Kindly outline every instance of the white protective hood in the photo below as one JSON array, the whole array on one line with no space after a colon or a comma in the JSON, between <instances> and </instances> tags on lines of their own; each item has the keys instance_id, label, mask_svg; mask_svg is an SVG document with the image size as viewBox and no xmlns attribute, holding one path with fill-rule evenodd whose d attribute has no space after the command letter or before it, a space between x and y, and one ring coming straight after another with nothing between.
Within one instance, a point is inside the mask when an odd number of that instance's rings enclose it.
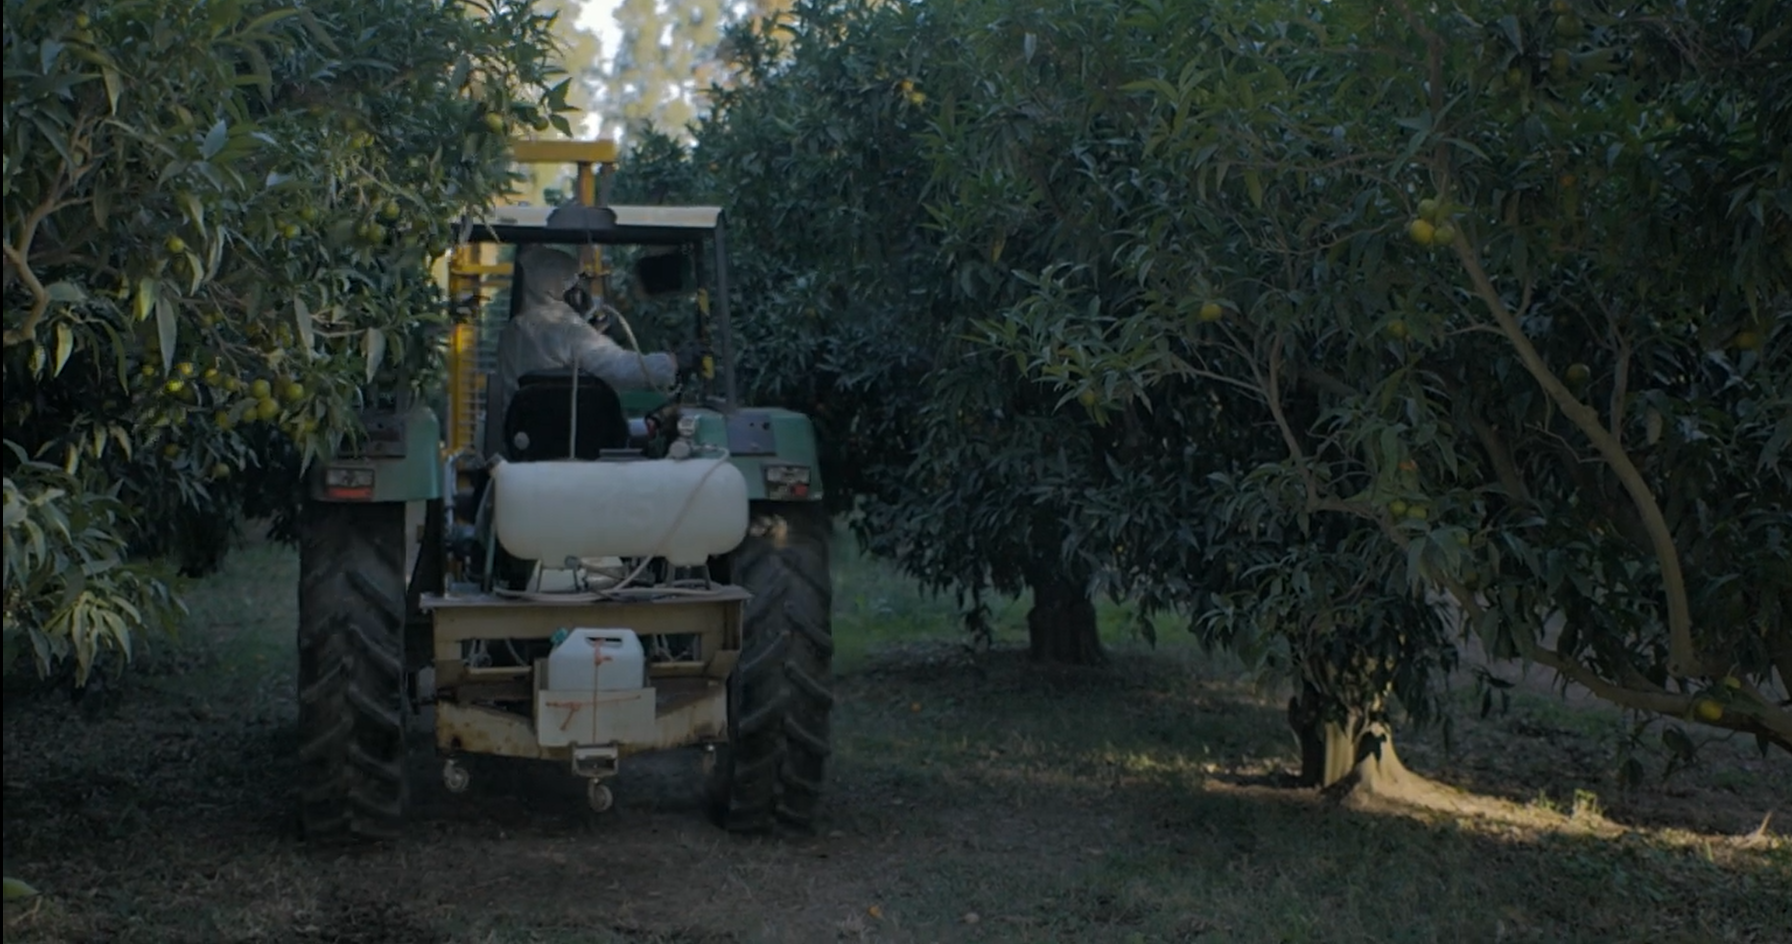
<instances>
[{"instance_id":1,"label":"white protective hood","mask_svg":"<svg viewBox=\"0 0 1792 944\"><path fill-rule=\"evenodd\" d=\"M526 246L516 256L522 282L511 290L522 292L516 316L505 325L498 344L496 374L489 389L483 450L486 456L503 455L502 431L505 411L522 375L535 371L577 367L601 379L617 390L669 388L675 380L673 359L665 353L641 354L626 349L592 326L565 301L564 295L579 282L581 264L574 256L549 246Z\"/></svg>"}]
</instances>

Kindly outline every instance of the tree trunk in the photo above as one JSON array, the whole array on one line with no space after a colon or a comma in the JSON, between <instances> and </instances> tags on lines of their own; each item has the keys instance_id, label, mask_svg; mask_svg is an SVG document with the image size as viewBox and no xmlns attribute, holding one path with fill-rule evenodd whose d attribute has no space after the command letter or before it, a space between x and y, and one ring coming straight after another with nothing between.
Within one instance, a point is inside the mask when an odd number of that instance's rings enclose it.
<instances>
[{"instance_id":1,"label":"tree trunk","mask_svg":"<svg viewBox=\"0 0 1792 944\"><path fill-rule=\"evenodd\" d=\"M1061 567L1037 567L1029 570L1028 581L1034 596L1034 604L1027 617L1032 661L1074 665L1102 665L1107 660L1100 640L1094 605L1088 597L1084 582L1063 573Z\"/></svg>"},{"instance_id":2,"label":"tree trunk","mask_svg":"<svg viewBox=\"0 0 1792 944\"><path fill-rule=\"evenodd\" d=\"M1299 781L1302 786L1314 787L1337 799L1352 795L1369 795L1419 802L1435 791L1432 784L1405 768L1395 751L1390 731L1384 723L1370 719L1368 711L1357 709L1327 714L1324 710L1324 696L1310 686L1303 686L1301 694L1289 700L1288 718L1300 748L1301 762Z\"/></svg>"}]
</instances>

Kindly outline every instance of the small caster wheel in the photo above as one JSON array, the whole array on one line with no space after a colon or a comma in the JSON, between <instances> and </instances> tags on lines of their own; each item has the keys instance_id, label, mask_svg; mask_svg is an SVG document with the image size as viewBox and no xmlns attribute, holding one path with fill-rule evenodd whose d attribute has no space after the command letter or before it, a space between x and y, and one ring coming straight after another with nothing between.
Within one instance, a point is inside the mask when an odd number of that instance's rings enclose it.
<instances>
[{"instance_id":1,"label":"small caster wheel","mask_svg":"<svg viewBox=\"0 0 1792 944\"><path fill-rule=\"evenodd\" d=\"M601 814L609 811L614 806L614 799L613 794L609 787L598 781L593 780L588 783L587 794L588 804L593 811Z\"/></svg>"},{"instance_id":2,"label":"small caster wheel","mask_svg":"<svg viewBox=\"0 0 1792 944\"><path fill-rule=\"evenodd\" d=\"M445 788L451 793L457 794L464 793L470 785L470 773L454 759L449 759L444 762L442 770L442 777Z\"/></svg>"}]
</instances>

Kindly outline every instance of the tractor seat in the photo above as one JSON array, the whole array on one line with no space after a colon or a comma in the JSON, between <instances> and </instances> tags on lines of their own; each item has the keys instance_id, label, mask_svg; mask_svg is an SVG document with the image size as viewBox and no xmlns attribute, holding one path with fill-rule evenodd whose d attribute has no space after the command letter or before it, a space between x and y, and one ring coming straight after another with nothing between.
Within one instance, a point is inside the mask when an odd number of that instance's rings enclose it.
<instances>
[{"instance_id":1,"label":"tractor seat","mask_svg":"<svg viewBox=\"0 0 1792 944\"><path fill-rule=\"evenodd\" d=\"M601 450L628 448L630 441L628 421L618 393L610 385L591 374L577 371L577 455L573 453L572 435L574 371L569 368L531 372L522 376L504 414L505 457L509 461L525 462L573 458L585 460L598 460Z\"/></svg>"}]
</instances>

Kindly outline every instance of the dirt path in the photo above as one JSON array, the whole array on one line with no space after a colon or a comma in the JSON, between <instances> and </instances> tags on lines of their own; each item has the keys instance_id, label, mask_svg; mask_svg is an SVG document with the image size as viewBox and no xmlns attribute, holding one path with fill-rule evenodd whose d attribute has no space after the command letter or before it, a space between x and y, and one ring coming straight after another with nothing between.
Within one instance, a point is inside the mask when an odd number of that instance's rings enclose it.
<instances>
[{"instance_id":1,"label":"dirt path","mask_svg":"<svg viewBox=\"0 0 1792 944\"><path fill-rule=\"evenodd\" d=\"M6 906L6 941L147 944L606 944L610 942L1076 942L1778 941L1792 882L1784 833L1749 834L1792 781L1792 763L1732 751L1666 785L1619 792L1609 777L1613 717L1538 697L1503 716L1459 724L1454 752L1428 734L1401 745L1414 768L1480 794L1467 817L1334 810L1307 793L1266 786L1293 762L1278 710L1223 668L1184 652L1123 651L1107 672L1043 672L1005 649L970 665L949 645L920 645L880 656L840 680L835 755L821 833L808 839L742 840L719 833L700 815L693 755L626 764L613 814L588 814L579 782L552 765L478 762L469 794L448 795L426 746L415 754L416 817L402 842L355 852L307 848L293 836L290 615L270 610L291 584L277 555L245 562L264 569L200 608L187 643L137 665L110 707L87 711L8 685L5 727L5 868L46 892L37 902Z\"/></svg>"}]
</instances>

